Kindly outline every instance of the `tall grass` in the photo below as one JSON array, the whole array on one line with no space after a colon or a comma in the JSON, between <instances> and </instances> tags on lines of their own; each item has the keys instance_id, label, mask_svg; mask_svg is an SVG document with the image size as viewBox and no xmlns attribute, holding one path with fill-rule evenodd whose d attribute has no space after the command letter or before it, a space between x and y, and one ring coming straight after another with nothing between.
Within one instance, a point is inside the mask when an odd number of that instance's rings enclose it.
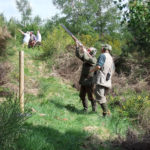
<instances>
[{"instance_id":1,"label":"tall grass","mask_svg":"<svg viewBox=\"0 0 150 150\"><path fill-rule=\"evenodd\" d=\"M7 55L7 48L6 50L8 42L8 41L11 37L10 33L9 32L6 27L0 27L0 50L1 48L0 52L0 56L4 56L3 57Z\"/></svg>"},{"instance_id":2,"label":"tall grass","mask_svg":"<svg viewBox=\"0 0 150 150\"><path fill-rule=\"evenodd\" d=\"M17 99L13 97L8 97L10 98L5 99L4 98L2 102L0 102L0 149L6 150L10 149L15 150L16 148L16 142L15 142L18 137L22 134L22 127L26 119L28 118L27 115L21 113L18 99Z\"/></svg>"}]
</instances>

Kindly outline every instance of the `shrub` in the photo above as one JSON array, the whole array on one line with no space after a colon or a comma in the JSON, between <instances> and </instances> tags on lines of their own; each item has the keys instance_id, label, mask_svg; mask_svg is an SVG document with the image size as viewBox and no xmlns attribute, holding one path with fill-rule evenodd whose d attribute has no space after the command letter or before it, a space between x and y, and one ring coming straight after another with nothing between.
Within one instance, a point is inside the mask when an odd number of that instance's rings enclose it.
<instances>
[{"instance_id":1,"label":"shrub","mask_svg":"<svg viewBox=\"0 0 150 150\"><path fill-rule=\"evenodd\" d=\"M63 28L59 26L60 27L55 27L52 32L48 34L47 39L45 41L44 40L42 45L43 49L44 57L53 58L51 57L55 58L61 53L66 51L66 46L67 46L72 43L72 38L65 32Z\"/></svg>"},{"instance_id":2,"label":"shrub","mask_svg":"<svg viewBox=\"0 0 150 150\"><path fill-rule=\"evenodd\" d=\"M6 83L7 83L8 80L7 75L10 71L10 67L9 63L1 63L0 66L0 86Z\"/></svg>"},{"instance_id":3,"label":"shrub","mask_svg":"<svg viewBox=\"0 0 150 150\"><path fill-rule=\"evenodd\" d=\"M121 10L124 8L129 10L127 11L123 11L123 19L122 24L123 22L126 26L127 24L128 29L131 33L134 38L133 39L130 43L133 43L134 49L132 49L133 53L135 51L139 52L140 56L142 55L144 56L148 56L150 55L149 51L150 47L150 35L149 37L150 31L150 25L149 27L150 21L150 2L145 0L137 0L126 2L127 4L124 3L123 5L122 1L124 0L119 0L119 1L118 5Z\"/></svg>"},{"instance_id":4,"label":"shrub","mask_svg":"<svg viewBox=\"0 0 150 150\"><path fill-rule=\"evenodd\" d=\"M6 25L7 21L6 22L6 18L5 18L3 13L0 13L0 25L1 27Z\"/></svg>"},{"instance_id":5,"label":"shrub","mask_svg":"<svg viewBox=\"0 0 150 150\"><path fill-rule=\"evenodd\" d=\"M124 44L124 41L122 41L118 38L115 38L108 35L104 35L106 36L102 37L101 41L104 43L110 44L111 45L113 50L113 54L120 55L122 53L122 49L121 49Z\"/></svg>"},{"instance_id":6,"label":"shrub","mask_svg":"<svg viewBox=\"0 0 150 150\"><path fill-rule=\"evenodd\" d=\"M15 149L15 141L21 133L21 130L20 130L24 122L27 118L27 116L23 114L21 114L19 104L18 99L11 97L10 97L5 100L1 102L0 103L0 149L8 150L9 149Z\"/></svg>"},{"instance_id":7,"label":"shrub","mask_svg":"<svg viewBox=\"0 0 150 150\"><path fill-rule=\"evenodd\" d=\"M127 91L129 92L123 94L125 95L121 96L123 97L117 96L114 97L110 96L110 100L109 104L114 107L116 107L118 111L121 114L119 115L123 117L127 116L126 117L134 119L140 121L139 119L141 118L143 119L143 118L142 116L147 114L149 114L145 111L150 109L147 109L150 107L150 103L149 96L147 94L143 93L142 93L138 95L132 91L131 92ZM147 117L143 117L146 118L150 118L148 116ZM140 118L139 117L140 115Z\"/></svg>"},{"instance_id":8,"label":"shrub","mask_svg":"<svg viewBox=\"0 0 150 150\"><path fill-rule=\"evenodd\" d=\"M8 41L11 37L11 36L6 27L0 27L0 56L5 56L7 53L6 49Z\"/></svg>"},{"instance_id":9,"label":"shrub","mask_svg":"<svg viewBox=\"0 0 150 150\"><path fill-rule=\"evenodd\" d=\"M92 46L97 42L99 38L97 34L92 36L93 35L90 35L86 34L88 35L82 34L80 37L81 40L84 45L87 46L91 47Z\"/></svg>"}]
</instances>

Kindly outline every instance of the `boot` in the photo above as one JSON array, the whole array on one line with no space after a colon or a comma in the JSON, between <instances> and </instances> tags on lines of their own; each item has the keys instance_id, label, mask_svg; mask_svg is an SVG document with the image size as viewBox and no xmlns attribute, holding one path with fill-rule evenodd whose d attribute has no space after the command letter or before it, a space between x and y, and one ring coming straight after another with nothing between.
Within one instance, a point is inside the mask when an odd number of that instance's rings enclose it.
<instances>
[{"instance_id":1,"label":"boot","mask_svg":"<svg viewBox=\"0 0 150 150\"><path fill-rule=\"evenodd\" d=\"M91 100L92 110L94 112L96 112L96 101L95 100Z\"/></svg>"},{"instance_id":2,"label":"boot","mask_svg":"<svg viewBox=\"0 0 150 150\"><path fill-rule=\"evenodd\" d=\"M106 103L102 103L104 104L101 104L101 107L103 111L103 115L105 118L106 115L110 115L110 111L109 111Z\"/></svg>"},{"instance_id":3,"label":"boot","mask_svg":"<svg viewBox=\"0 0 150 150\"><path fill-rule=\"evenodd\" d=\"M84 109L83 109L86 113L88 109L88 104L86 99L84 100L82 100L82 102Z\"/></svg>"}]
</instances>

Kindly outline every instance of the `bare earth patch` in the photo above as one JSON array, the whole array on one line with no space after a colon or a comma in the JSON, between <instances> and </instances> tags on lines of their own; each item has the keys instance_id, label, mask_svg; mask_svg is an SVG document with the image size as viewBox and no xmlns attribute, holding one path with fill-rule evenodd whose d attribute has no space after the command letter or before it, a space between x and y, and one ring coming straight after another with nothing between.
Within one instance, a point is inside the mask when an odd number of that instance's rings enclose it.
<instances>
[{"instance_id":1,"label":"bare earth patch","mask_svg":"<svg viewBox=\"0 0 150 150\"><path fill-rule=\"evenodd\" d=\"M107 128L100 126L102 127L94 126L87 126L86 128L85 126L83 130L88 132L92 134L93 135L91 135L85 139L85 140L82 145L81 144L82 149L91 150L97 150L101 147L106 147L105 141L109 140L113 138L113 139L116 137L111 137L110 132Z\"/></svg>"}]
</instances>

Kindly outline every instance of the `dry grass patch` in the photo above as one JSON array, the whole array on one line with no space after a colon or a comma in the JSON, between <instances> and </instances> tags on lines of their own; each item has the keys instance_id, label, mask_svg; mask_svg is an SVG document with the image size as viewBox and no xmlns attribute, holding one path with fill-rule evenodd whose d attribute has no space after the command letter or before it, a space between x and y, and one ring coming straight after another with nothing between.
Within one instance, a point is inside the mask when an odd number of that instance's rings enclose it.
<instances>
[{"instance_id":1,"label":"dry grass patch","mask_svg":"<svg viewBox=\"0 0 150 150\"><path fill-rule=\"evenodd\" d=\"M6 49L8 41L11 37L11 36L6 27L0 27L0 56L2 56L6 55Z\"/></svg>"}]
</instances>

